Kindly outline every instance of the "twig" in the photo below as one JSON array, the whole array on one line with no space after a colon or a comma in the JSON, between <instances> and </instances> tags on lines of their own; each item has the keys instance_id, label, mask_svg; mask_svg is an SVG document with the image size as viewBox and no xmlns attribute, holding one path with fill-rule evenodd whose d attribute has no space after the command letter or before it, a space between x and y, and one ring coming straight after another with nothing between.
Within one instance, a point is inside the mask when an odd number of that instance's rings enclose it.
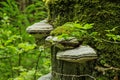
<instances>
[{"instance_id":1,"label":"twig","mask_svg":"<svg viewBox=\"0 0 120 80\"><path fill-rule=\"evenodd\" d=\"M98 71L103 73L104 75L106 71L111 70L120 71L120 68L111 67L103 68L105 67L96 66L95 69L98 70Z\"/></svg>"}]
</instances>

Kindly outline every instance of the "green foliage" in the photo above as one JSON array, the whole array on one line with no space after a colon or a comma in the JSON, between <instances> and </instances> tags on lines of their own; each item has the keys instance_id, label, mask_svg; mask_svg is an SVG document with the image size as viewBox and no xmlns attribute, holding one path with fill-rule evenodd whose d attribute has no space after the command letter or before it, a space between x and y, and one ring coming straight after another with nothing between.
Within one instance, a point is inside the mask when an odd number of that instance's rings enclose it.
<instances>
[{"instance_id":1,"label":"green foliage","mask_svg":"<svg viewBox=\"0 0 120 80\"><path fill-rule=\"evenodd\" d=\"M36 0L32 2L34 2L34 4L32 4L26 7L23 12L27 14L26 15L31 22L33 21L37 21L42 20L48 17L45 16L47 16L46 9L44 3L43 4L42 0Z\"/></svg>"},{"instance_id":2,"label":"green foliage","mask_svg":"<svg viewBox=\"0 0 120 80\"><path fill-rule=\"evenodd\" d=\"M20 75L21 76L19 76L14 79L8 79L11 80L33 80L34 78L34 76L35 70L29 70L28 72L26 71L21 72Z\"/></svg>"},{"instance_id":3,"label":"green foliage","mask_svg":"<svg viewBox=\"0 0 120 80\"><path fill-rule=\"evenodd\" d=\"M87 31L93 28L93 24L84 24L69 22L65 23L65 24L54 29L51 33L52 36L59 36L57 37L66 39L70 37L75 37L80 41L85 41L83 40L87 39L91 37L92 39L95 35L93 37L93 33L90 33Z\"/></svg>"},{"instance_id":4,"label":"green foliage","mask_svg":"<svg viewBox=\"0 0 120 80\"><path fill-rule=\"evenodd\" d=\"M32 78L30 79L26 76L33 77L33 79L35 75L27 75L30 74L29 69L30 71L33 67L34 71L35 69L36 64L37 62L38 57L39 59L38 55L40 54L41 49L42 48L37 49L35 44L31 43L26 41L26 42L22 40L22 36L18 35L14 35L10 32L12 31L6 30L0 29L1 36L0 37L0 70L1 78L0 78L1 80L6 79L6 80L11 77L12 78L16 77L19 78L19 77L22 78L26 77L29 79L21 79L24 80L33 80ZM41 54L42 54L40 59L42 59L42 60L38 62L43 65L38 65L38 69L36 75L37 76L41 76L44 72L44 74L48 72L49 70L50 65L49 56L47 60L46 56L48 56L47 52L42 52ZM22 66L26 67L26 71L23 70L19 67ZM18 77L17 77L19 73L20 70L20 74L25 73L26 73L25 75L21 75ZM20 60L20 64L19 62Z\"/></svg>"},{"instance_id":5,"label":"green foliage","mask_svg":"<svg viewBox=\"0 0 120 80\"><path fill-rule=\"evenodd\" d=\"M19 27L20 29L23 28L25 29L25 26L29 26L31 23L31 22L35 21L39 21L41 18L41 20L47 17L45 16L47 15L46 12L46 10L44 5L42 1L37 1L39 0L34 1L34 4L31 4L26 7L23 11L20 11L19 6L18 6L16 1L14 0L10 1L12 0L7 0L6 2L4 1L5 2L0 2L1 6L3 7L1 8L0 9L1 14L0 17L3 18L3 16L7 16L5 17L10 19L7 19L11 22L8 22L14 25L14 27Z\"/></svg>"},{"instance_id":6,"label":"green foliage","mask_svg":"<svg viewBox=\"0 0 120 80\"><path fill-rule=\"evenodd\" d=\"M108 38L108 40L116 42L116 41L120 41L120 35L119 34L115 34L117 27L114 27L114 28L110 30L106 30L107 34L106 35Z\"/></svg>"},{"instance_id":7,"label":"green foliage","mask_svg":"<svg viewBox=\"0 0 120 80\"><path fill-rule=\"evenodd\" d=\"M0 1L0 77L1 75L0 80L36 80L36 79L44 74L48 73L48 72L50 69L50 58L48 52L50 50L44 51L43 48L39 47L36 46L34 38L31 35L27 34L25 30L26 28L27 27L35 22L39 21L45 18L46 18L46 10L43 2L38 0L33 1L31 2L32 4L27 5L23 10L22 12L20 9L18 3L16 0L8 0L4 1ZM40 58L42 60L37 60Z\"/></svg>"}]
</instances>

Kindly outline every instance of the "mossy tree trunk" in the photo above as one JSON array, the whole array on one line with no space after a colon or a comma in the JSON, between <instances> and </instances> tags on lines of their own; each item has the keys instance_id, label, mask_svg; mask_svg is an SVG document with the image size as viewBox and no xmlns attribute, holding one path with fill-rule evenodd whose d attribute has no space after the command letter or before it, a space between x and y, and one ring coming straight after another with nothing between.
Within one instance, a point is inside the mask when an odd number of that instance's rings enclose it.
<instances>
[{"instance_id":1,"label":"mossy tree trunk","mask_svg":"<svg viewBox=\"0 0 120 80\"><path fill-rule=\"evenodd\" d=\"M89 40L88 42L90 46L97 50L99 58L97 63L96 64L100 66L105 67L104 65L107 64L113 67L117 67L118 68L120 67L119 60L120 53L119 49L120 45L119 46L120 42L119 40L117 44L116 41L114 45L114 40L109 39L108 35L107 37L106 34L107 32L104 30L111 30L116 27L118 27L112 33L116 35L120 35L120 0L55 0L55 1L56 2L48 3L47 2L49 15L49 20L54 26L55 27L62 25L67 22L74 22L76 21L82 23L94 23L94 26L91 32L95 31L99 33L100 35L96 37L99 40L97 41L91 41ZM97 72L98 76L98 79L110 80L114 80L113 79L116 74L119 75L120 75L120 72L118 71L110 70L112 71L105 71L107 72L103 75L101 72ZM63 63L64 65L64 62L56 60L56 63ZM56 67L57 66L59 67L60 65L55 65L55 69ZM54 0L48 0L50 1L54 1ZM53 57L52 55L53 59L55 59L54 56ZM100 40L102 41L99 41Z\"/></svg>"}]
</instances>

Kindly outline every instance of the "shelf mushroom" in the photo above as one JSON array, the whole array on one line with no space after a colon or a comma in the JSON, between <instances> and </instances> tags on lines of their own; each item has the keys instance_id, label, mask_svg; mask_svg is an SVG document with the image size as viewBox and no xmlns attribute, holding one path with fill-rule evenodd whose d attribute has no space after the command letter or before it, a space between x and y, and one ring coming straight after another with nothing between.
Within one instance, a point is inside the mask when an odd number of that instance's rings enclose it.
<instances>
[{"instance_id":1,"label":"shelf mushroom","mask_svg":"<svg viewBox=\"0 0 120 80\"><path fill-rule=\"evenodd\" d=\"M35 23L27 28L26 30L29 34L33 34L35 37L36 38L40 38L48 36L49 33L53 30L53 26L48 23L47 20L45 20Z\"/></svg>"},{"instance_id":2,"label":"shelf mushroom","mask_svg":"<svg viewBox=\"0 0 120 80\"><path fill-rule=\"evenodd\" d=\"M72 49L79 46L79 41L74 37L68 37L67 39L61 38L60 38L57 36L48 36L45 40L53 45L54 45L60 49L62 50L71 49Z\"/></svg>"},{"instance_id":3,"label":"shelf mushroom","mask_svg":"<svg viewBox=\"0 0 120 80\"><path fill-rule=\"evenodd\" d=\"M71 62L77 62L81 63L87 61L97 59L97 55L94 49L87 45L88 46L81 46L83 45L80 46L77 48L69 50L63 51L57 53L57 59L66 61Z\"/></svg>"}]
</instances>

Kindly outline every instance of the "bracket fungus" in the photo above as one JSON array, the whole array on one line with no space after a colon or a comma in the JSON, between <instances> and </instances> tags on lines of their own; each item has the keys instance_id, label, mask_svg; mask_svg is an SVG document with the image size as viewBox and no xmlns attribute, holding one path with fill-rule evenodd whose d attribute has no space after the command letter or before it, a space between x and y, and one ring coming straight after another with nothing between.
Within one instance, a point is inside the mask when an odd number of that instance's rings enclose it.
<instances>
[{"instance_id":1,"label":"bracket fungus","mask_svg":"<svg viewBox=\"0 0 120 80\"><path fill-rule=\"evenodd\" d=\"M46 41L51 43L57 47L63 50L64 48L64 50L69 49L71 49L79 46L79 41L74 37L70 37L66 38L68 39L60 38L57 36L48 36L46 39Z\"/></svg>"},{"instance_id":2,"label":"bracket fungus","mask_svg":"<svg viewBox=\"0 0 120 80\"><path fill-rule=\"evenodd\" d=\"M27 28L26 31L31 34L35 34L34 35L36 38L45 37L53 30L53 26L48 23L47 20L45 20L35 23Z\"/></svg>"},{"instance_id":3,"label":"bracket fungus","mask_svg":"<svg viewBox=\"0 0 120 80\"><path fill-rule=\"evenodd\" d=\"M71 62L79 62L79 63L91 60L97 59L97 55L94 49L89 46L81 46L83 45L80 46L77 48L69 50L62 51L57 53L57 59L66 61Z\"/></svg>"}]
</instances>

